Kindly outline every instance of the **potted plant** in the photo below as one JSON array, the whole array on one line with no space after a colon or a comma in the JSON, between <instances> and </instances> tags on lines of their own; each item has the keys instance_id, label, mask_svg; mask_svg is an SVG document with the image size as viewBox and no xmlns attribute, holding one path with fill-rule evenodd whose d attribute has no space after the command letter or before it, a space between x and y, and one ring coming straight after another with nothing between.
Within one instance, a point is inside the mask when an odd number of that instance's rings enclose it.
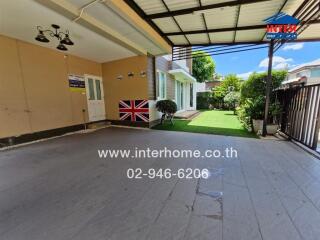
<instances>
[{"instance_id":1,"label":"potted plant","mask_svg":"<svg viewBox=\"0 0 320 240\"><path fill-rule=\"evenodd\" d=\"M249 107L248 111L251 119L252 124L252 128L255 133L257 133L262 132L263 128L263 124L264 110L265 104L264 97L262 96L260 96L255 99L251 99L247 101L249 101Z\"/></svg>"},{"instance_id":2,"label":"potted plant","mask_svg":"<svg viewBox=\"0 0 320 240\"><path fill-rule=\"evenodd\" d=\"M282 108L279 102L275 102L275 103L270 104L269 111L269 117L268 122L266 127L267 133L268 134L274 134L277 132L279 125L279 119L281 112Z\"/></svg>"},{"instance_id":3,"label":"potted plant","mask_svg":"<svg viewBox=\"0 0 320 240\"><path fill-rule=\"evenodd\" d=\"M156 104L156 109L160 112L162 113L161 120L160 124L161 123L162 125L163 121L167 119L170 120L171 124L173 124L173 120L172 122L173 117L177 110L177 106L175 102L171 100L159 100Z\"/></svg>"}]
</instances>

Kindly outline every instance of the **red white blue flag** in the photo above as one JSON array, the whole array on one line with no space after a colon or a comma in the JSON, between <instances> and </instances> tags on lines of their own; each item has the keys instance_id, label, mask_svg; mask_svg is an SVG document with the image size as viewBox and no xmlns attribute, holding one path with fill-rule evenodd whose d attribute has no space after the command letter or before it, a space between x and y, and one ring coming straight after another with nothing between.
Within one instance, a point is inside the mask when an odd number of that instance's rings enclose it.
<instances>
[{"instance_id":1,"label":"red white blue flag","mask_svg":"<svg viewBox=\"0 0 320 240\"><path fill-rule=\"evenodd\" d=\"M149 107L148 100L120 100L119 104L119 108L120 120L126 121L139 122L149 122Z\"/></svg>"}]
</instances>

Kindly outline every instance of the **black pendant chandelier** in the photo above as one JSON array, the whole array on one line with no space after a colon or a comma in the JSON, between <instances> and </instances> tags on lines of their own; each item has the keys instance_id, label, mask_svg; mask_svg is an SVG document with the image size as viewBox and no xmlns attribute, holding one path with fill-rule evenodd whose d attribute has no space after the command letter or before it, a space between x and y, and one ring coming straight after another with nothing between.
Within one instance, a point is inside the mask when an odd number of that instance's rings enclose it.
<instances>
[{"instance_id":1,"label":"black pendant chandelier","mask_svg":"<svg viewBox=\"0 0 320 240\"><path fill-rule=\"evenodd\" d=\"M36 40L41 42L48 43L49 41L49 40L45 35L44 33L48 32L51 37L54 37L58 39L59 40L59 44L56 48L62 51L66 51L68 50L66 46L64 45L74 45L74 43L70 40L69 36L69 32L67 29L65 33L59 31L60 27L60 26L53 24L51 25L53 29L53 31L49 29L45 30L43 30L41 26L37 26L38 32L38 34L36 38L35 38Z\"/></svg>"}]
</instances>

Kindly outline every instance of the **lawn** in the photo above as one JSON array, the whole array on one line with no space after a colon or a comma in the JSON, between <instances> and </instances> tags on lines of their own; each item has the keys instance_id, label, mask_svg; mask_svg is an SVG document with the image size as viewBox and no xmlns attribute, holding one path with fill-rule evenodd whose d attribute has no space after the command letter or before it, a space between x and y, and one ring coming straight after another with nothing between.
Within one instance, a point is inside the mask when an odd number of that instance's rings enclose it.
<instances>
[{"instance_id":1,"label":"lawn","mask_svg":"<svg viewBox=\"0 0 320 240\"><path fill-rule=\"evenodd\" d=\"M222 135L232 136L249 137L256 137L255 135L247 131L242 125L238 119L236 115L233 114L233 111L210 110L201 112L198 116L191 120L182 120L174 119L174 126L167 122L161 126L160 124L154 127L154 129L162 130L177 131L189 132L202 133Z\"/></svg>"}]
</instances>

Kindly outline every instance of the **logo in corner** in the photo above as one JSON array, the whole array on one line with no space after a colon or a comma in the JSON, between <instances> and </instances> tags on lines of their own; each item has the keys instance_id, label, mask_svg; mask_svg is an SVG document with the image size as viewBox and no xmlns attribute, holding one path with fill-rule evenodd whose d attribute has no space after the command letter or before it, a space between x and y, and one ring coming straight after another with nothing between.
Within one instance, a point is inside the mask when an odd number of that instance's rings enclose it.
<instances>
[{"instance_id":1,"label":"logo in corner","mask_svg":"<svg viewBox=\"0 0 320 240\"><path fill-rule=\"evenodd\" d=\"M266 38L270 40L280 39L281 40L293 40L297 39L297 32L296 34L298 24L301 22L297 19L291 16L281 12L278 14L276 14L264 20L264 21L267 25L267 31Z\"/></svg>"}]
</instances>

